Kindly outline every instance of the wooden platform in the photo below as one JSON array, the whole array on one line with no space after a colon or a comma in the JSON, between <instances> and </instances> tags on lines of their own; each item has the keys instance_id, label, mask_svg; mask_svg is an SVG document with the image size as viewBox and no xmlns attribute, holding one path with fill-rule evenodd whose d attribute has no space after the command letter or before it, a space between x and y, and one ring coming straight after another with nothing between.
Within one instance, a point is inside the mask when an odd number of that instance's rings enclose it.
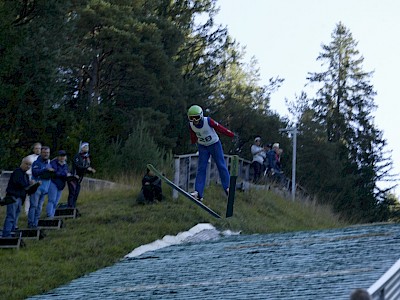
<instances>
[{"instance_id":1,"label":"wooden platform","mask_svg":"<svg viewBox=\"0 0 400 300\"><path fill-rule=\"evenodd\" d=\"M38 229L46 229L57 230L62 228L63 224L63 220L61 219L40 219L38 222Z\"/></svg>"},{"instance_id":2,"label":"wooden platform","mask_svg":"<svg viewBox=\"0 0 400 300\"><path fill-rule=\"evenodd\" d=\"M24 246L24 244L22 238L22 233L19 233L17 236L13 237L4 237L6 238L1 237L0 240L0 248L5 249L16 249L18 250L19 248Z\"/></svg>"},{"instance_id":3,"label":"wooden platform","mask_svg":"<svg viewBox=\"0 0 400 300\"><path fill-rule=\"evenodd\" d=\"M16 232L16 233L20 232L22 234L22 238L26 239L39 240L44 238L45 236L44 231L40 229L34 229L28 228L26 229L21 229L17 231Z\"/></svg>"},{"instance_id":4,"label":"wooden platform","mask_svg":"<svg viewBox=\"0 0 400 300\"><path fill-rule=\"evenodd\" d=\"M74 219L78 217L79 215L77 208L57 208L55 212L54 219L61 219L72 218Z\"/></svg>"}]
</instances>

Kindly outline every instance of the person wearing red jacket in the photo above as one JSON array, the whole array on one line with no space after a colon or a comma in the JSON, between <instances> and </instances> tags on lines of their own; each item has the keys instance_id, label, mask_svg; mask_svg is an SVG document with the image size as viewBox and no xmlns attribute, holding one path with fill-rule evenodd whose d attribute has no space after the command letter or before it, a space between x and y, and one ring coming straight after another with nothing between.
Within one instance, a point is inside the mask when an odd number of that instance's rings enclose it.
<instances>
[{"instance_id":1,"label":"person wearing red jacket","mask_svg":"<svg viewBox=\"0 0 400 300\"><path fill-rule=\"evenodd\" d=\"M221 125L210 117L204 117L202 108L197 105L193 105L188 109L188 114L191 142L198 145L199 157L195 186L195 191L190 194L202 202L206 179L207 166L210 155L213 157L219 172L222 186L228 196L230 175L225 160L221 142L217 133L223 134L231 138L234 138L234 133Z\"/></svg>"}]
</instances>

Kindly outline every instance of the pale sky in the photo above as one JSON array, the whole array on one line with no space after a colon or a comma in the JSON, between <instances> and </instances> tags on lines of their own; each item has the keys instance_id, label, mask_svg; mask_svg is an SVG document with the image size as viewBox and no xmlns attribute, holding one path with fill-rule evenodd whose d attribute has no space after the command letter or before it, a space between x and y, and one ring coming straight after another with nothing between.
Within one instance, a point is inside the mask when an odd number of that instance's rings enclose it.
<instances>
[{"instance_id":1,"label":"pale sky","mask_svg":"<svg viewBox=\"0 0 400 300\"><path fill-rule=\"evenodd\" d=\"M388 143L387 150L393 150L392 157L394 164L394 173L400 174L400 138L398 134L399 123L398 115L400 111L400 90L399 86L400 58L400 1L394 0L217 0L217 6L221 8L219 13L216 17L216 22L228 27L229 34L246 49L246 63L253 56L257 59L261 77L260 84L267 85L269 78L278 76L286 80L278 91L272 95L271 108L281 115L288 115L285 98L292 100L304 89L308 72L321 72L320 62L315 61L322 49L321 44L328 45L332 40L331 35L338 23L342 22L352 34L354 40L358 42L357 49L364 58L363 71L375 71L370 81L378 95L373 99L378 107L372 114L375 118L375 124L377 128L383 131L383 135ZM398 197L400 193L400 186L395 191Z\"/></svg>"}]
</instances>

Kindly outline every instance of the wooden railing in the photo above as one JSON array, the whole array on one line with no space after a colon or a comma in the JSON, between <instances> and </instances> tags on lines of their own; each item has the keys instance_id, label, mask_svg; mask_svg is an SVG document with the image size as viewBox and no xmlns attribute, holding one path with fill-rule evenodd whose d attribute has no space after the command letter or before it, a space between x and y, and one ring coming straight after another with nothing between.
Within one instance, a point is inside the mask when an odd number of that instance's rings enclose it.
<instances>
[{"instance_id":1,"label":"wooden railing","mask_svg":"<svg viewBox=\"0 0 400 300\"><path fill-rule=\"evenodd\" d=\"M191 191L194 190L194 187L197 169L198 159L198 154L188 154L184 155L178 155L174 157L174 183L182 188L187 191ZM220 179L217 167L214 161L210 158L207 168L207 172L206 183L207 187L211 183L215 183L220 184ZM250 168L251 162L242 158L239 158L239 172L238 179L239 183L243 181L250 181ZM224 155L225 160L229 171L230 168L232 156L228 155ZM173 199L178 197L177 191L173 191Z\"/></svg>"}]
</instances>

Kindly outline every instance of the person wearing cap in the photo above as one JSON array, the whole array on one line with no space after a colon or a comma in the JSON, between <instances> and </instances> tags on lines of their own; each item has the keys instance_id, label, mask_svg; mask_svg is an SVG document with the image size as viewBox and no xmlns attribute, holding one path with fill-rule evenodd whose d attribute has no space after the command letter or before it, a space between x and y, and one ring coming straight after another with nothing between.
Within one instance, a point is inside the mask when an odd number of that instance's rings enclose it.
<instances>
[{"instance_id":1,"label":"person wearing cap","mask_svg":"<svg viewBox=\"0 0 400 300\"><path fill-rule=\"evenodd\" d=\"M224 127L210 117L204 117L202 108L198 105L194 105L189 108L187 115L189 120L189 126L191 142L193 144L197 143L199 154L198 165L195 186L195 190L190 194L195 198L202 201L205 186L208 161L211 155L213 158L219 172L222 186L226 194L228 196L230 175L224 158L223 148L217 133L223 134L231 138L235 136L233 132Z\"/></svg>"},{"instance_id":2,"label":"person wearing cap","mask_svg":"<svg viewBox=\"0 0 400 300\"><path fill-rule=\"evenodd\" d=\"M89 143L83 142L80 146L80 151L73 158L71 169L71 173L75 178L72 180L67 181L69 191L68 200L68 208L76 208L76 204L80 191L81 187L81 183L85 174L90 173L94 173L97 171L91 167L91 158L89 154Z\"/></svg>"},{"instance_id":3,"label":"person wearing cap","mask_svg":"<svg viewBox=\"0 0 400 300\"><path fill-rule=\"evenodd\" d=\"M260 137L256 137L252 146L251 147L251 151L253 158L252 163L251 165L254 171L253 182L257 184L259 180L263 171L264 163L265 157L266 159L266 154L265 150L261 145L261 139Z\"/></svg>"},{"instance_id":4,"label":"person wearing cap","mask_svg":"<svg viewBox=\"0 0 400 300\"><path fill-rule=\"evenodd\" d=\"M55 214L55 211L63 190L65 188L67 175L70 175L67 163L67 154L65 150L59 150L57 157L50 162L51 165L54 170L54 175L51 180L48 192L48 203L46 207L46 213L48 218L53 218Z\"/></svg>"}]
</instances>

